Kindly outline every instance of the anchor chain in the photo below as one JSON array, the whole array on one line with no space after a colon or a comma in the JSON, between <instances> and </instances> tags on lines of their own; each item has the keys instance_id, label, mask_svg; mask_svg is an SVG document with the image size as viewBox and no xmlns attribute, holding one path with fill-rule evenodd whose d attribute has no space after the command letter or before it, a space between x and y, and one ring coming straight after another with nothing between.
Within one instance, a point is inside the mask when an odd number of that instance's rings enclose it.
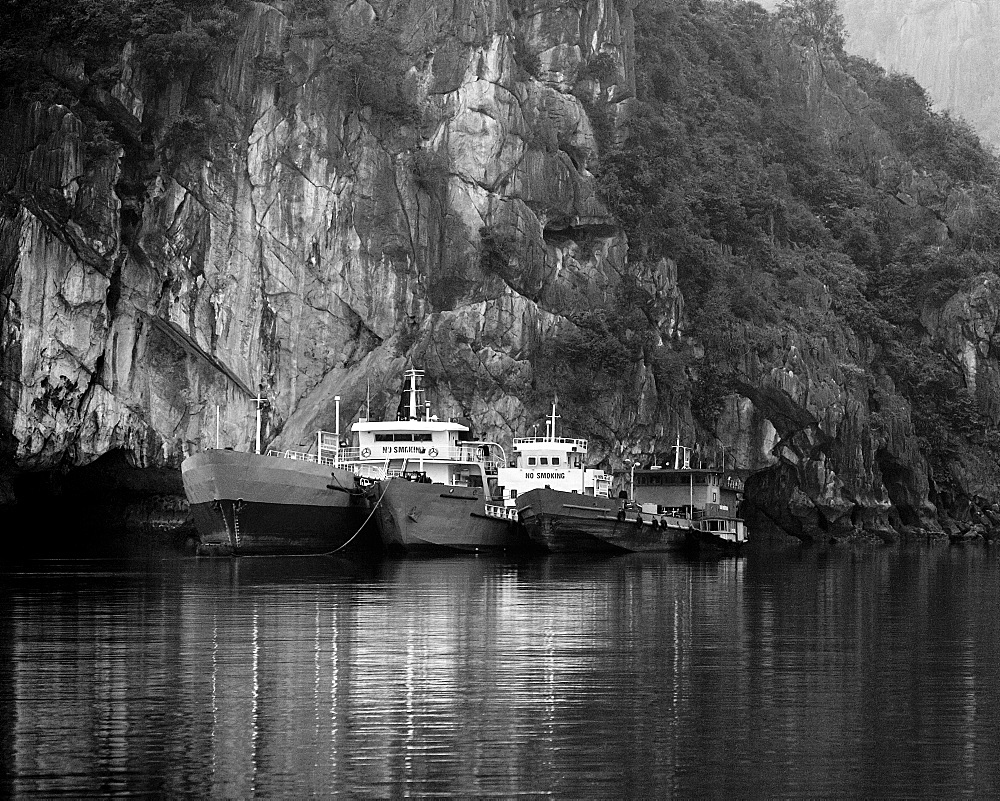
<instances>
[{"instance_id":1,"label":"anchor chain","mask_svg":"<svg viewBox=\"0 0 1000 801\"><path fill-rule=\"evenodd\" d=\"M240 537L240 528L238 514L244 508L245 504L243 499L237 499L233 505L233 524L234 532L235 548L239 549L242 545Z\"/></svg>"},{"instance_id":2,"label":"anchor chain","mask_svg":"<svg viewBox=\"0 0 1000 801\"><path fill-rule=\"evenodd\" d=\"M230 542L231 548L233 545L233 534L231 530L225 514L224 501L215 498L212 502L213 509L217 509L221 517L226 535Z\"/></svg>"}]
</instances>

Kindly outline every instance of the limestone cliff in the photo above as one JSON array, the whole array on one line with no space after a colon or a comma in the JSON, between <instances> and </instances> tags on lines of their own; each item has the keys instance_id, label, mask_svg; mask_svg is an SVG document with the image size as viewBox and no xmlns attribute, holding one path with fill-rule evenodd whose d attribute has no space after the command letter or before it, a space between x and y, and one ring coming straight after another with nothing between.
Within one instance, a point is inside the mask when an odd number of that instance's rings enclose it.
<instances>
[{"instance_id":1,"label":"limestone cliff","mask_svg":"<svg viewBox=\"0 0 1000 801\"><path fill-rule=\"evenodd\" d=\"M622 0L571 3L409 0L380 5L277 1L242 3L234 31L205 68L155 76L130 44L120 55L120 76L109 92L94 83L71 54L52 53L46 68L82 99L80 107L17 101L2 117L0 174L5 200L0 221L3 395L0 399L0 458L8 475L68 470L105 457L140 468L176 468L187 453L208 446L249 447L255 395L261 389L270 401L264 435L270 447L307 449L314 430L335 428L333 397L339 394L344 428L371 398L374 415L390 407L407 361L428 371L431 403L441 415L461 415L501 441L531 429L549 399L545 344L620 291L627 273L650 301L646 311L655 342L698 351L672 260L641 261L598 193L594 172L598 154L626 134L635 91L632 5ZM745 354L714 431L697 427L684 371L666 386L651 359L628 364L611 387L579 384L570 431L591 438L593 458L614 471L680 427L708 449L723 445L748 480L753 520L805 538L917 527L934 531L957 498L940 499L904 399L879 363L869 341L832 312L837 290L820 280L800 280L788 285L789 317L768 358ZM774 33L775 70L834 152L877 167L880 190L894 199L892 215L930 242L947 235L965 207L961 190L900 160L868 112L869 98L833 59L797 43L779 26ZM989 323L994 294L975 291L927 312L927 330L960 359L991 404L996 372ZM383 60L389 81L368 83L343 60L345 29L369 33L391 23L388 38L353 39ZM950 462L963 501L994 496L972 479L984 454ZM95 135L95 120L112 126L112 138Z\"/></svg>"},{"instance_id":2,"label":"limestone cliff","mask_svg":"<svg viewBox=\"0 0 1000 801\"><path fill-rule=\"evenodd\" d=\"M332 395L341 394L346 425L371 392L377 412L395 392L401 365L408 357L427 369L439 413L463 414L499 435L525 430L534 410L523 406L533 378L526 355L566 309L603 295L627 248L596 194L590 168L598 146L584 103L600 104L612 120L631 95L631 15L628 5L602 0L570 6L469 2L445 9L433 3L404 3L377 10L400 30L410 64L401 78L407 114L360 102L330 63L330 25L355 15L361 27L375 23L374 7L329 4L321 18L305 19L292 2L244 3L235 37L209 73L184 75L167 83L145 74L130 48L123 53L121 81L90 108L136 138L100 153L75 112L64 106L17 103L4 114L2 178L8 202L0 226L3 272L4 456L17 471L71 467L120 449L138 466L175 465L194 448L217 444L245 449L252 437L252 396L261 386L271 402L265 435L273 447L308 447L313 429L334 427ZM482 269L482 230L515 242L502 275ZM54 56L51 68L64 82L87 83L82 69L69 58ZM586 67L599 56L604 68L598 79Z\"/></svg>"}]
</instances>

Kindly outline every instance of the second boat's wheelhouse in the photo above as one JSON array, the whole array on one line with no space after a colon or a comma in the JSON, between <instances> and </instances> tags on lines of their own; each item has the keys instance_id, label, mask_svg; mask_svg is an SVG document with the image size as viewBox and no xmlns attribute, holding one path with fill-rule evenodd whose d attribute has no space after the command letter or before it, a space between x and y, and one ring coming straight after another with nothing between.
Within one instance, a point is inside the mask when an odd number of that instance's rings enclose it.
<instances>
[{"instance_id":1,"label":"second boat's wheelhouse","mask_svg":"<svg viewBox=\"0 0 1000 801\"><path fill-rule=\"evenodd\" d=\"M512 461L499 470L498 480L503 488L505 502L513 505L518 495L531 489L547 487L556 490L598 497L610 497L612 477L601 470L586 467L588 444L586 439L556 437L557 405L553 403L551 415L546 419L546 433L544 437L514 438L512 445Z\"/></svg>"},{"instance_id":2,"label":"second boat's wheelhouse","mask_svg":"<svg viewBox=\"0 0 1000 801\"><path fill-rule=\"evenodd\" d=\"M489 487L491 498L496 491L498 469L506 462L505 452L497 443L475 439L465 424L452 420L442 420L431 414L422 386L423 370L409 370L404 375L404 385L395 420L374 421L365 417L352 425L355 441L352 446L338 448L334 463L368 479L406 478L423 483L444 484L455 487Z\"/></svg>"}]
</instances>

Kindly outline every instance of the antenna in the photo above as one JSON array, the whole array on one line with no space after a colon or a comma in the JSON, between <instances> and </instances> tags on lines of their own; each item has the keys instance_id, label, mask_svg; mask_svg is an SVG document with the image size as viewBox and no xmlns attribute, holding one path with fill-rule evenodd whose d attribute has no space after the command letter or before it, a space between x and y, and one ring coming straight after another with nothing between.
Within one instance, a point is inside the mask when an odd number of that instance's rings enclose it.
<instances>
[{"instance_id":1,"label":"antenna","mask_svg":"<svg viewBox=\"0 0 1000 801\"><path fill-rule=\"evenodd\" d=\"M268 400L263 394L263 384L259 384L257 396L253 399L256 404L256 452L259 456L261 453L262 413L262 408L268 404Z\"/></svg>"}]
</instances>

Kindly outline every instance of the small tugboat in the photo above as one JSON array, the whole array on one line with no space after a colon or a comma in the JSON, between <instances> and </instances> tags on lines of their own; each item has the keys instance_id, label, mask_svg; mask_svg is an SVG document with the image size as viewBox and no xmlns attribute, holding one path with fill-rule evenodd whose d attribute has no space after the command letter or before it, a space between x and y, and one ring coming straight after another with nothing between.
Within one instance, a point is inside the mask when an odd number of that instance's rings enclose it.
<instances>
[{"instance_id":1,"label":"small tugboat","mask_svg":"<svg viewBox=\"0 0 1000 801\"><path fill-rule=\"evenodd\" d=\"M529 544L518 522L516 508L505 506L497 479L499 468L507 462L504 451L497 443L474 438L468 425L453 420L444 421L430 415L430 404L423 400L422 370L409 369L404 375L404 384L396 421L360 420L351 427L356 438L355 447L341 450L335 464L354 473L369 486L368 494L385 548L406 551L431 549L473 552L523 549Z\"/></svg>"},{"instance_id":2,"label":"small tugboat","mask_svg":"<svg viewBox=\"0 0 1000 801\"><path fill-rule=\"evenodd\" d=\"M601 470L587 467L588 440L556 437L556 427L558 416L554 401L551 415L546 419L546 436L515 439L513 443L514 460L512 465L499 471L499 478L504 488L506 503L515 507L530 539L538 547L553 552L591 550L607 550L609 546L603 541L592 538L588 532L595 520L603 527L607 519L615 523L619 505L611 496L612 476Z\"/></svg>"},{"instance_id":3,"label":"small tugboat","mask_svg":"<svg viewBox=\"0 0 1000 801\"><path fill-rule=\"evenodd\" d=\"M498 474L506 505L514 507L520 494L537 488L570 496L604 499L610 498L612 476L599 469L587 467L588 443L586 439L556 437L557 419L557 400L552 403L551 413L546 419L546 432L544 437L514 438L512 445L512 460L510 464L499 469Z\"/></svg>"},{"instance_id":4,"label":"small tugboat","mask_svg":"<svg viewBox=\"0 0 1000 801\"><path fill-rule=\"evenodd\" d=\"M681 446L679 438L674 450L673 463L651 463L644 467L634 466L630 476L630 486L633 503L625 514L659 531L664 539L686 544L726 549L738 549L748 541L748 532L744 521L736 515L742 497L743 483L739 477L712 466L692 466L692 449Z\"/></svg>"},{"instance_id":5,"label":"small tugboat","mask_svg":"<svg viewBox=\"0 0 1000 801\"><path fill-rule=\"evenodd\" d=\"M261 408L267 401L258 393L256 451L244 452L226 449L205 450L187 457L181 465L182 480L199 538L198 553L205 555L249 555L316 554L334 552L349 546L360 549L378 545L374 528L365 524L369 514L367 502L353 472L336 466L337 436L328 432L318 432L316 454L282 451L261 452Z\"/></svg>"},{"instance_id":6,"label":"small tugboat","mask_svg":"<svg viewBox=\"0 0 1000 801\"><path fill-rule=\"evenodd\" d=\"M607 551L664 551L687 545L701 545L731 549L741 547L747 540L746 524L734 515L743 486L738 478L711 467L692 467L691 449L682 447L678 440L672 468L663 464L633 465L630 474L630 490L619 499L567 497L544 489L532 490L518 497L516 503L521 519L533 541L554 552Z\"/></svg>"}]
</instances>

